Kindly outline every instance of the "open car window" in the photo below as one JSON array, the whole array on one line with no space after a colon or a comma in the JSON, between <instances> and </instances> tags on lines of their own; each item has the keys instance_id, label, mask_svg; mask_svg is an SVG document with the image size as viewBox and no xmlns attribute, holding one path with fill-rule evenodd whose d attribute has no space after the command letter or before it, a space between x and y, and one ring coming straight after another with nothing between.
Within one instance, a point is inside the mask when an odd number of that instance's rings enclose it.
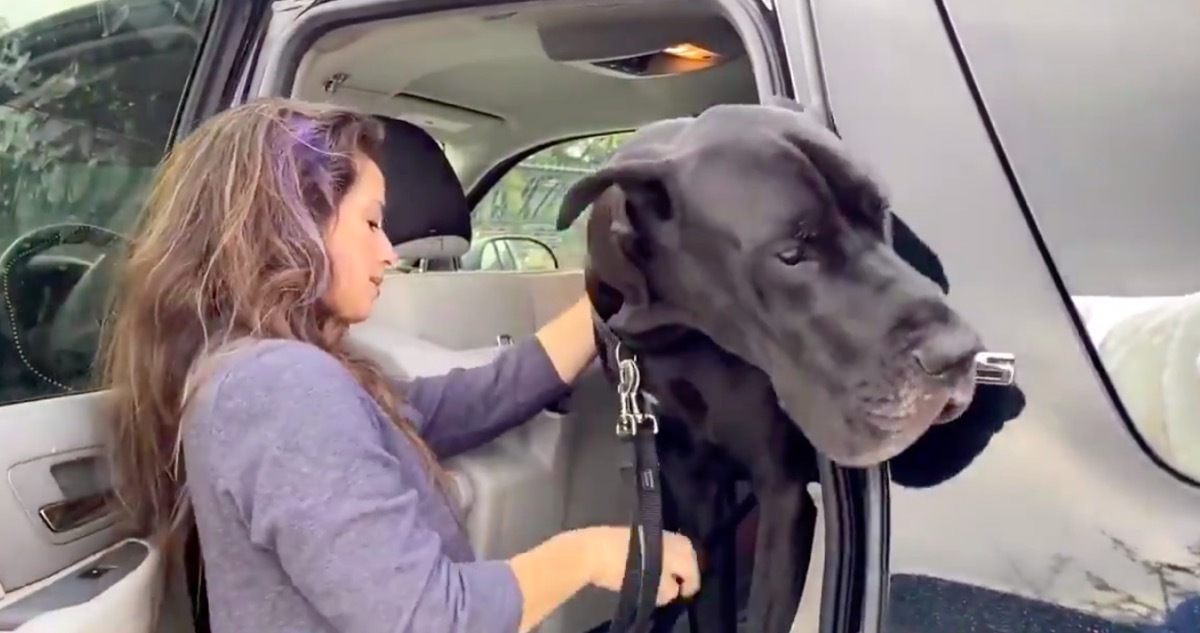
<instances>
[{"instance_id":1,"label":"open car window","mask_svg":"<svg viewBox=\"0 0 1200 633\"><path fill-rule=\"evenodd\" d=\"M576 181L599 168L616 150L628 133L622 132L566 141L543 148L526 157L500 178L480 200L473 211L473 249L463 259L464 269L470 269L477 258L481 267L486 259L489 266L498 267L505 264L524 271L559 269L581 269L586 249L585 238L586 216L580 218L567 230L560 232L554 228L563 195ZM544 244L549 250L536 247L537 242ZM507 249L490 253L496 247Z\"/></svg>"}]
</instances>

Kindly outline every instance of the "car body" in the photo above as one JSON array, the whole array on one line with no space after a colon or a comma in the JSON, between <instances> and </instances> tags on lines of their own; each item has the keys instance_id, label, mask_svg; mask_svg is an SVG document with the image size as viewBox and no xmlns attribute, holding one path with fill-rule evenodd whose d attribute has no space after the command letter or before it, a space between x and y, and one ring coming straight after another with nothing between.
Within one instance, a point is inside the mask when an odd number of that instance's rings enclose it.
<instances>
[{"instance_id":1,"label":"car body","mask_svg":"<svg viewBox=\"0 0 1200 633\"><path fill-rule=\"evenodd\" d=\"M218 110L257 95L281 94L340 103L419 122L442 141L475 208L491 193L544 167L555 150L570 168L531 215L494 217L475 254L553 222L554 195L604 156L606 140L657 118L694 113L713 103L790 95L821 114L886 183L892 207L937 253L950 279L949 301L982 331L989 350L1014 354L1027 405L958 476L935 486L912 490L889 483L887 468L845 470L824 463L820 491L823 520L795 632L841 633L1144 631L1184 619L1200 584L1200 429L1200 312L1195 294L1200 288L1200 178L1200 6L1189 0L1132 3L1124 0L713 0L709 2L496 2L489 0L78 0L0 7L0 187L0 239L8 247L42 230L39 251L26 260L10 248L1 259L6 307L0 327L0 631L98 631L116 616L123 631L146 632L158 552L120 534L108 512L100 417L104 394L88 387L88 324L68 320L75 285L120 238L61 245L48 226L84 222L118 233L128 228L154 164L172 141ZM467 526L484 555L507 556L564 527L627 518L610 429L614 396L595 375L577 389L568 415L551 415L451 464L475 494ZM497 339L527 334L581 289L576 235L562 235L552 271L512 270L478 276L481 262L388 276L379 313L358 332L386 358L392 337L413 336L480 362ZM728 64L664 79L621 77L627 68L574 60L624 57L604 47L647 49L684 23L719 44L737 35ZM612 596L586 591L542 627L543 633L587 631L611 612ZM185 597L176 595L160 633L197 630ZM414 313L408 298L437 296Z\"/></svg>"}]
</instances>

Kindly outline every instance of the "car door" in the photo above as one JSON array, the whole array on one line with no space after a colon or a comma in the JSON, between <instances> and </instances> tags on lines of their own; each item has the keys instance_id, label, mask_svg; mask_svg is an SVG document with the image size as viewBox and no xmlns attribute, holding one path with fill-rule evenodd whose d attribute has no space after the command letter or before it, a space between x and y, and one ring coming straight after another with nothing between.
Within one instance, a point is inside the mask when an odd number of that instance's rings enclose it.
<instances>
[{"instance_id":1,"label":"car door","mask_svg":"<svg viewBox=\"0 0 1200 633\"><path fill-rule=\"evenodd\" d=\"M113 512L114 497L103 452L103 395L92 387L90 371L106 287L91 287L85 292L77 284L98 260L121 246L154 167L172 141L230 99L260 21L267 7L266 0L62 0L0 3L0 245L0 475L0 631L68 633L105 630L148 632L160 557L146 542L126 537ZM177 603L160 624L163 631L191 631L186 603Z\"/></svg>"},{"instance_id":2,"label":"car door","mask_svg":"<svg viewBox=\"0 0 1200 633\"><path fill-rule=\"evenodd\" d=\"M871 161L891 189L893 206L939 254L951 282L950 299L981 329L990 348L1015 353L1026 409L996 432L981 455L956 477L932 487L890 490L890 573L879 586L891 596L881 629L884 633L1200 631L1199 491L1197 487L1200 362L1197 249L1200 147L1200 7L1188 0L1165 0L1152 6L1118 0L939 0L819 0L812 3L832 111L842 135Z\"/></svg>"}]
</instances>

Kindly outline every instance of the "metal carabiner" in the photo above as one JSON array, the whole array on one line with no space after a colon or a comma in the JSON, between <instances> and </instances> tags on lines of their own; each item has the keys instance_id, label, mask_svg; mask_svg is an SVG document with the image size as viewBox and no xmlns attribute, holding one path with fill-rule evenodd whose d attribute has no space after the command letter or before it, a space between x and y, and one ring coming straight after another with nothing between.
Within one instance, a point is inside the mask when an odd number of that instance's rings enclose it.
<instances>
[{"instance_id":1,"label":"metal carabiner","mask_svg":"<svg viewBox=\"0 0 1200 633\"><path fill-rule=\"evenodd\" d=\"M657 417L642 410L638 400L641 396L640 377L636 356L621 359L621 345L618 340L614 350L614 355L618 368L618 392L620 408L616 430L617 435L622 438L628 438L634 436L643 425L649 425L651 432L657 435L658 429Z\"/></svg>"}]
</instances>

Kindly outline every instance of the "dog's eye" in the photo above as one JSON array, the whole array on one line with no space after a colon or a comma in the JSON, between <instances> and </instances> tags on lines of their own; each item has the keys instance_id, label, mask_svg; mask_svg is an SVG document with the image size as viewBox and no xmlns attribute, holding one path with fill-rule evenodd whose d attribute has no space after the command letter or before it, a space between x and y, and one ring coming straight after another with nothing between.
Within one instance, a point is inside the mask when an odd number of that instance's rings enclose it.
<instances>
[{"instance_id":1,"label":"dog's eye","mask_svg":"<svg viewBox=\"0 0 1200 633\"><path fill-rule=\"evenodd\" d=\"M788 266L796 266L803 262L809 254L810 247L813 239L813 233L802 226L786 243L781 244L776 256L782 263Z\"/></svg>"},{"instance_id":2,"label":"dog's eye","mask_svg":"<svg viewBox=\"0 0 1200 633\"><path fill-rule=\"evenodd\" d=\"M776 256L784 265L793 266L798 265L803 259L803 248L801 243L797 241L777 253Z\"/></svg>"}]
</instances>

